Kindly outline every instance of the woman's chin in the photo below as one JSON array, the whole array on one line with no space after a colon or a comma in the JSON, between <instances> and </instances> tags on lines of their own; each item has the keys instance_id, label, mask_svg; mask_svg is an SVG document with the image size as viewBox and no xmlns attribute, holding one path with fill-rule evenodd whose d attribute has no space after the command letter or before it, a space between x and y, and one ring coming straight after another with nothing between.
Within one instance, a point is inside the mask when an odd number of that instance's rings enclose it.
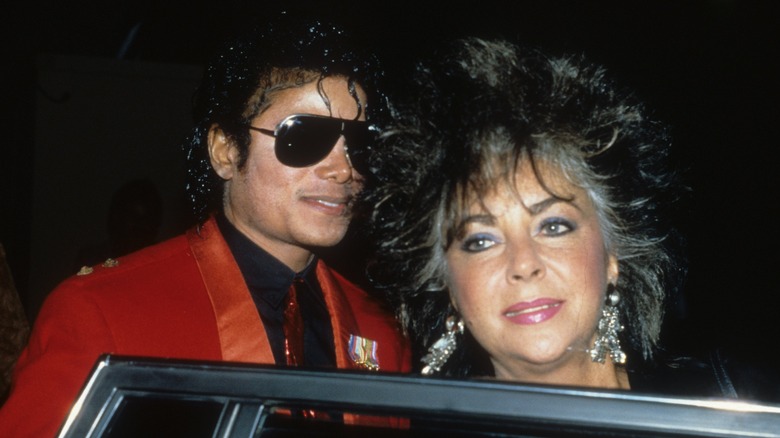
<instances>
[{"instance_id":1,"label":"woman's chin","mask_svg":"<svg viewBox=\"0 0 780 438\"><path fill-rule=\"evenodd\" d=\"M493 359L494 367L496 371L496 377L503 380L548 381L562 374L577 373L577 369L589 367L592 363L585 349L577 349L557 344L555 345L545 345L535 349L518 352L509 356L504 356L501 360Z\"/></svg>"}]
</instances>

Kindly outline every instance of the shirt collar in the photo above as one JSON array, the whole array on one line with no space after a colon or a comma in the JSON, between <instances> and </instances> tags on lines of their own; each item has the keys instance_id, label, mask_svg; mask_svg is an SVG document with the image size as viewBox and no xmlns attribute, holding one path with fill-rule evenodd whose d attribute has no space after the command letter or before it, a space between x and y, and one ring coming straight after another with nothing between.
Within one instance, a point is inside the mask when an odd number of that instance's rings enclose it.
<instances>
[{"instance_id":1,"label":"shirt collar","mask_svg":"<svg viewBox=\"0 0 780 438\"><path fill-rule=\"evenodd\" d=\"M266 301L275 308L282 305L286 294L295 277L304 278L309 287L316 281L316 271L317 257L313 257L307 266L301 271L297 273L252 241L242 233L222 214L217 214L216 221L218 226L237 263L239 268L250 291L258 291L258 297Z\"/></svg>"}]
</instances>

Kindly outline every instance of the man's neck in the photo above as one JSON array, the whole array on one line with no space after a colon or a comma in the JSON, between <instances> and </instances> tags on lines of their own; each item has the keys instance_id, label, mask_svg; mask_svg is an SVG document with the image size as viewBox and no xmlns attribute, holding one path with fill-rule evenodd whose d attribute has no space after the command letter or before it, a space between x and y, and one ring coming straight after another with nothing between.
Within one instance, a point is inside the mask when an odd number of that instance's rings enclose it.
<instances>
[{"instance_id":1,"label":"man's neck","mask_svg":"<svg viewBox=\"0 0 780 438\"><path fill-rule=\"evenodd\" d=\"M314 256L310 250L289 243L273 240L259 234L250 232L244 229L241 224L231 218L229 214L224 214L224 218L240 233L252 242L295 272L297 273L303 271L311 261Z\"/></svg>"}]
</instances>

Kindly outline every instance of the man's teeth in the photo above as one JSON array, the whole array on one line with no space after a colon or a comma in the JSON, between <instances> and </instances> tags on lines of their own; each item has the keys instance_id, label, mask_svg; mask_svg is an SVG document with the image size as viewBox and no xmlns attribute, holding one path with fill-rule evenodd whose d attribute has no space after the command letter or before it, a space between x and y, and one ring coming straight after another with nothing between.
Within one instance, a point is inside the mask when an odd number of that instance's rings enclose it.
<instances>
[{"instance_id":1,"label":"man's teeth","mask_svg":"<svg viewBox=\"0 0 780 438\"><path fill-rule=\"evenodd\" d=\"M318 199L317 202L326 206L333 207L337 207L341 205L341 203L335 202L330 202Z\"/></svg>"}]
</instances>

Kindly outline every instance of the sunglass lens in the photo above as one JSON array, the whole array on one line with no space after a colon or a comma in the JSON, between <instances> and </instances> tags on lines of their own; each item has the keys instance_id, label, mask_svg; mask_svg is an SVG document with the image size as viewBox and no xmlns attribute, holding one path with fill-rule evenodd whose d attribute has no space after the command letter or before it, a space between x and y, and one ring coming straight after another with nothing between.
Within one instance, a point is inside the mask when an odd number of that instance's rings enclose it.
<instances>
[{"instance_id":1,"label":"sunglass lens","mask_svg":"<svg viewBox=\"0 0 780 438\"><path fill-rule=\"evenodd\" d=\"M369 129L366 123L361 123L351 127L346 133L346 145L351 164L358 172L365 175L369 168L369 164L368 160L373 142L375 137L375 133Z\"/></svg>"},{"instance_id":2,"label":"sunglass lens","mask_svg":"<svg viewBox=\"0 0 780 438\"><path fill-rule=\"evenodd\" d=\"M338 140L341 126L332 119L300 116L292 118L279 128L276 139L275 152L278 160L285 165L292 167L306 167L317 163L326 157Z\"/></svg>"}]
</instances>

